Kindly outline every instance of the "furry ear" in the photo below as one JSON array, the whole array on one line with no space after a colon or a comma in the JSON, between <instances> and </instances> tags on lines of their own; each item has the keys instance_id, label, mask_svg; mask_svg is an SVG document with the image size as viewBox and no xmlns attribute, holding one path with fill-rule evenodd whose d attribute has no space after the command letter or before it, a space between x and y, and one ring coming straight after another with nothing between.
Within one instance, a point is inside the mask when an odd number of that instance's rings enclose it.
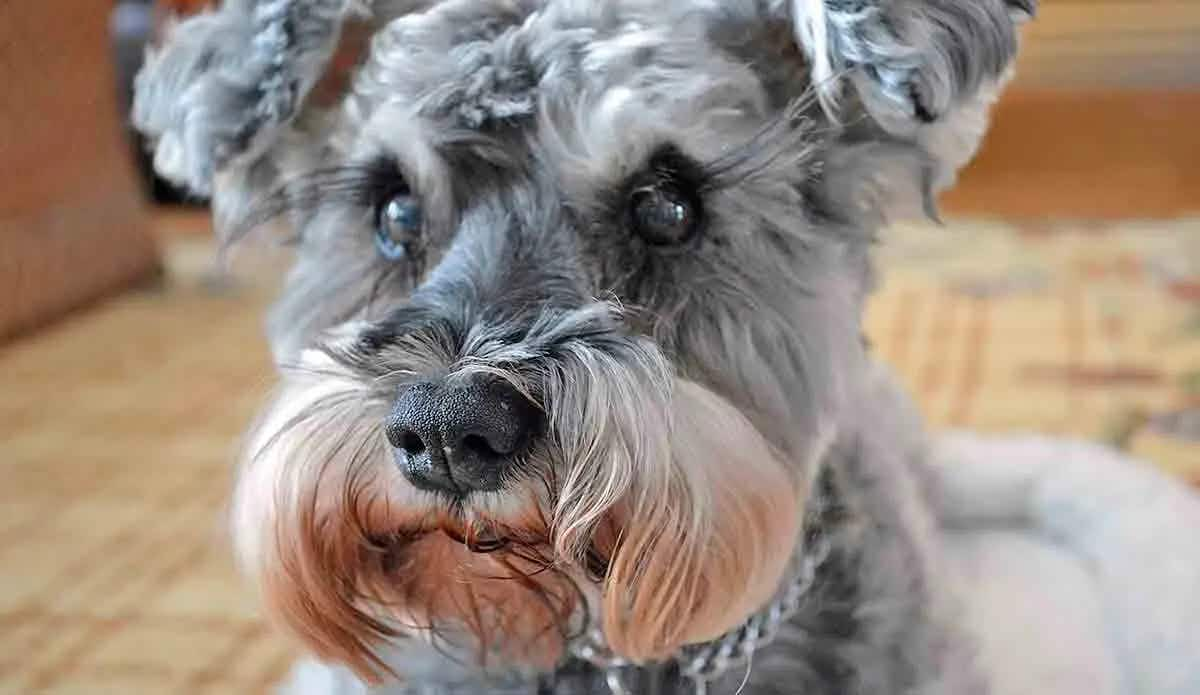
<instances>
[{"instance_id":1,"label":"furry ear","mask_svg":"<svg viewBox=\"0 0 1200 695\"><path fill-rule=\"evenodd\" d=\"M844 124L838 144L827 165L829 180L869 170L864 164L878 165L866 191L861 184L846 188L866 196L851 202L855 211L866 201L878 206L868 213L887 218L906 216L915 211L937 218L932 204L936 194L952 185L959 170L973 158L986 131L990 109L1011 72L1018 46L1018 25L1033 16L1037 0L770 0L772 18L787 22L807 63L808 81L831 121ZM910 196L911 191L887 190L885 178L900 183L906 175L892 176L900 169L908 169L907 180L920 182L923 189Z\"/></svg>"},{"instance_id":2,"label":"furry ear","mask_svg":"<svg viewBox=\"0 0 1200 695\"><path fill-rule=\"evenodd\" d=\"M245 166L264 154L300 110L307 94L318 81L335 47L348 4L347 0L229 0L221 10L192 17L171 28L164 47L150 54L136 81L133 124L156 143L155 166L162 175L203 195L211 194L216 173Z\"/></svg>"},{"instance_id":3,"label":"furry ear","mask_svg":"<svg viewBox=\"0 0 1200 695\"><path fill-rule=\"evenodd\" d=\"M835 114L844 96L842 76L855 87L856 97L875 120L890 133L909 131L918 124L936 122L982 90L1002 79L1017 54L1017 23L1032 17L1037 0L771 0L776 12L785 14L793 26L797 42L809 60L812 82L827 110Z\"/></svg>"},{"instance_id":4,"label":"furry ear","mask_svg":"<svg viewBox=\"0 0 1200 695\"><path fill-rule=\"evenodd\" d=\"M803 483L795 480L788 467L740 414L713 394L690 382L677 381L670 436L671 463L651 485L639 485L617 513L621 530L604 585L603 612L604 633L612 649L636 661L659 659L674 652L682 645L713 639L739 624L777 590L799 535Z\"/></svg>"},{"instance_id":5,"label":"furry ear","mask_svg":"<svg viewBox=\"0 0 1200 695\"><path fill-rule=\"evenodd\" d=\"M314 143L302 142L303 147L277 148L281 139L288 137L338 48L346 20L359 16L376 24L435 3L430 0L227 0L220 9L195 15L170 28L164 45L150 53L136 80L132 122L153 143L155 168L165 177L201 196L211 196L218 224L237 217L239 207L249 196L277 184L282 164L272 155L285 148L293 157Z\"/></svg>"}]
</instances>

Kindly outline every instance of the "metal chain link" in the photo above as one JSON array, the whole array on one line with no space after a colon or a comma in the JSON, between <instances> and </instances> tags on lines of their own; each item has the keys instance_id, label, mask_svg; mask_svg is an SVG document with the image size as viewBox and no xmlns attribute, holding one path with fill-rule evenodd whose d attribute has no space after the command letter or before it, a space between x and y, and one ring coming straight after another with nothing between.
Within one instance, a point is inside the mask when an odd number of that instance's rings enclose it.
<instances>
[{"instance_id":1,"label":"metal chain link","mask_svg":"<svg viewBox=\"0 0 1200 695\"><path fill-rule=\"evenodd\" d=\"M633 665L630 661L618 656L608 648L601 632L597 629L592 631L585 637L580 639L570 647L570 651L575 657L587 662L605 673L605 679L611 695L633 695L625 686L622 678L624 670Z\"/></svg>"},{"instance_id":2,"label":"metal chain link","mask_svg":"<svg viewBox=\"0 0 1200 695\"><path fill-rule=\"evenodd\" d=\"M686 648L676 659L682 676L692 681L695 695L706 695L709 684L733 668L747 663L754 653L772 642L782 626L795 615L815 581L817 571L829 556L831 544L825 535L817 536L814 547L802 558L800 570L781 596L750 618L742 625L714 641ZM602 632L594 630L571 646L571 652L576 657L603 671L611 695L633 695L624 682L625 671L637 665L615 654L607 647Z\"/></svg>"}]
</instances>

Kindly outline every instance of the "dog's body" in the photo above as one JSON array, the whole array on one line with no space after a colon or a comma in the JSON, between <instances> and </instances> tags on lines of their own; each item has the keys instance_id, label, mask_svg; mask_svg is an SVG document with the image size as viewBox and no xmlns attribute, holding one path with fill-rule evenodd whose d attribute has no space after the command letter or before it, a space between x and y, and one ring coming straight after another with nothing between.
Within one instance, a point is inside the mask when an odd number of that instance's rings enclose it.
<instances>
[{"instance_id":1,"label":"dog's body","mask_svg":"<svg viewBox=\"0 0 1200 695\"><path fill-rule=\"evenodd\" d=\"M286 215L297 231L297 261L269 329L285 383L251 436L233 504L233 529L243 567L261 586L270 613L320 656L401 693L607 692L882 693L1024 693L997 660L1005 648L971 626L1005 621L969 611L972 540L949 542L939 527L939 483L912 409L869 356L858 331L862 307L872 285L868 248L890 217L925 210L973 153L1016 50L1016 25L1032 8L1020 0L460 0L375 3L377 34L340 111L322 114L305 106L353 6L345 0L230 0L220 12L186 21L141 76L134 120L157 141L159 170L211 196L220 226L235 232ZM1107 692L1068 667L1056 692ZM1094 615L1082 603L1067 634L1089 634ZM1045 664L1066 664L1064 655L1041 649ZM1011 587L1019 593L1030 578L1013 573ZM1062 577L1076 570L1047 556Z\"/></svg>"}]
</instances>

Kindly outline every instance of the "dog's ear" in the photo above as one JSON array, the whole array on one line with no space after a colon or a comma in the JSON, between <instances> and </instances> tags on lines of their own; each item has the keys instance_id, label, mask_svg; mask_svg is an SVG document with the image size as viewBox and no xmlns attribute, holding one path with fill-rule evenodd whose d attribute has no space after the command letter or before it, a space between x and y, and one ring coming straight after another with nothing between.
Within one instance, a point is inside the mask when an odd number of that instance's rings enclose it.
<instances>
[{"instance_id":1,"label":"dog's ear","mask_svg":"<svg viewBox=\"0 0 1200 695\"><path fill-rule=\"evenodd\" d=\"M294 120L336 46L345 9L343 0L298 0L294 2L247 0L230 0L218 11L205 12L170 27L164 46L150 53L136 80L132 123L155 143L155 166L163 176L201 195L211 195L217 173L249 166L269 150L280 133Z\"/></svg>"},{"instance_id":2,"label":"dog's ear","mask_svg":"<svg viewBox=\"0 0 1200 695\"><path fill-rule=\"evenodd\" d=\"M848 166L859 167L869 158L879 162L887 148L901 153L906 145L914 151L892 167L918 163L914 173L928 185L925 199L952 184L958 171L973 157L987 128L989 109L1011 73L1018 46L1018 26L1033 15L1037 0L768 0L744 4L730 3L717 10L718 23L739 24L752 16L759 28L728 33L739 37L739 52L748 54L768 89L791 98L814 93L832 132L842 133L838 143L855 148L839 160ZM865 143L886 144L886 148L862 148Z\"/></svg>"},{"instance_id":3,"label":"dog's ear","mask_svg":"<svg viewBox=\"0 0 1200 695\"><path fill-rule=\"evenodd\" d=\"M783 12L809 65L811 84L827 114L834 120L845 123L849 140L883 140L911 143L923 161L919 173L927 187L922 200L927 211L934 194L950 186L961 168L972 159L987 128L990 107L1011 75L1018 47L1018 25L1033 16L1037 0L774 0L777 12Z\"/></svg>"},{"instance_id":4,"label":"dog's ear","mask_svg":"<svg viewBox=\"0 0 1200 695\"><path fill-rule=\"evenodd\" d=\"M154 166L162 176L200 196L211 197L217 221L236 216L235 208L256 191L276 185L282 163L278 161L279 143L290 135L340 43L343 26L351 16L379 22L433 4L433 0L378 0L374 5L354 0L229 0L218 10L198 14L170 27L163 45L150 52L136 80L132 122L154 146ZM289 156L296 156L304 148L290 147Z\"/></svg>"},{"instance_id":5,"label":"dog's ear","mask_svg":"<svg viewBox=\"0 0 1200 695\"><path fill-rule=\"evenodd\" d=\"M921 124L932 124L953 113L962 103L972 101L981 90L993 87L1007 72L1017 52L1017 24L1032 16L1037 0L770 0L775 14L791 24L797 43L808 60L812 85L828 111L836 115L844 101L858 101L881 127L893 134L910 132ZM854 94L846 94L847 86L852 86Z\"/></svg>"}]
</instances>

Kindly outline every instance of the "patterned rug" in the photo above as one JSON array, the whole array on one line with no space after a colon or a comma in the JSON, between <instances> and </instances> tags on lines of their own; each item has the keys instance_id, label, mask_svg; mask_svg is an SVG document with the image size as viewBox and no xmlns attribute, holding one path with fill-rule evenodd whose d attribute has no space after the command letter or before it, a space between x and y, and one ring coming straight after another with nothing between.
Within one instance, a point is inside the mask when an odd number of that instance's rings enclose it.
<instances>
[{"instance_id":1,"label":"patterned rug","mask_svg":"<svg viewBox=\"0 0 1200 695\"><path fill-rule=\"evenodd\" d=\"M253 601L232 571L220 524L235 438L272 381L259 330L266 288L257 282L225 283L210 275L211 245L179 237L167 246L169 274L162 287L135 291L0 350L0 694L217 694L266 692L286 671L293 653L255 615ZM895 229L878 249L886 280L870 311L867 331L881 357L895 365L935 426L1077 434L1113 443L1200 484L1200 219L1163 223L1021 225L957 220L944 227L914 226Z\"/></svg>"},{"instance_id":2,"label":"patterned rug","mask_svg":"<svg viewBox=\"0 0 1200 695\"><path fill-rule=\"evenodd\" d=\"M870 308L867 327L883 359L893 365L911 387L932 425L994 431L1035 430L1048 433L1077 435L1108 442L1200 484L1200 222L1199 218L1165 223L1017 224L956 220L944 227L906 226L895 229L878 250L884 286Z\"/></svg>"}]
</instances>

